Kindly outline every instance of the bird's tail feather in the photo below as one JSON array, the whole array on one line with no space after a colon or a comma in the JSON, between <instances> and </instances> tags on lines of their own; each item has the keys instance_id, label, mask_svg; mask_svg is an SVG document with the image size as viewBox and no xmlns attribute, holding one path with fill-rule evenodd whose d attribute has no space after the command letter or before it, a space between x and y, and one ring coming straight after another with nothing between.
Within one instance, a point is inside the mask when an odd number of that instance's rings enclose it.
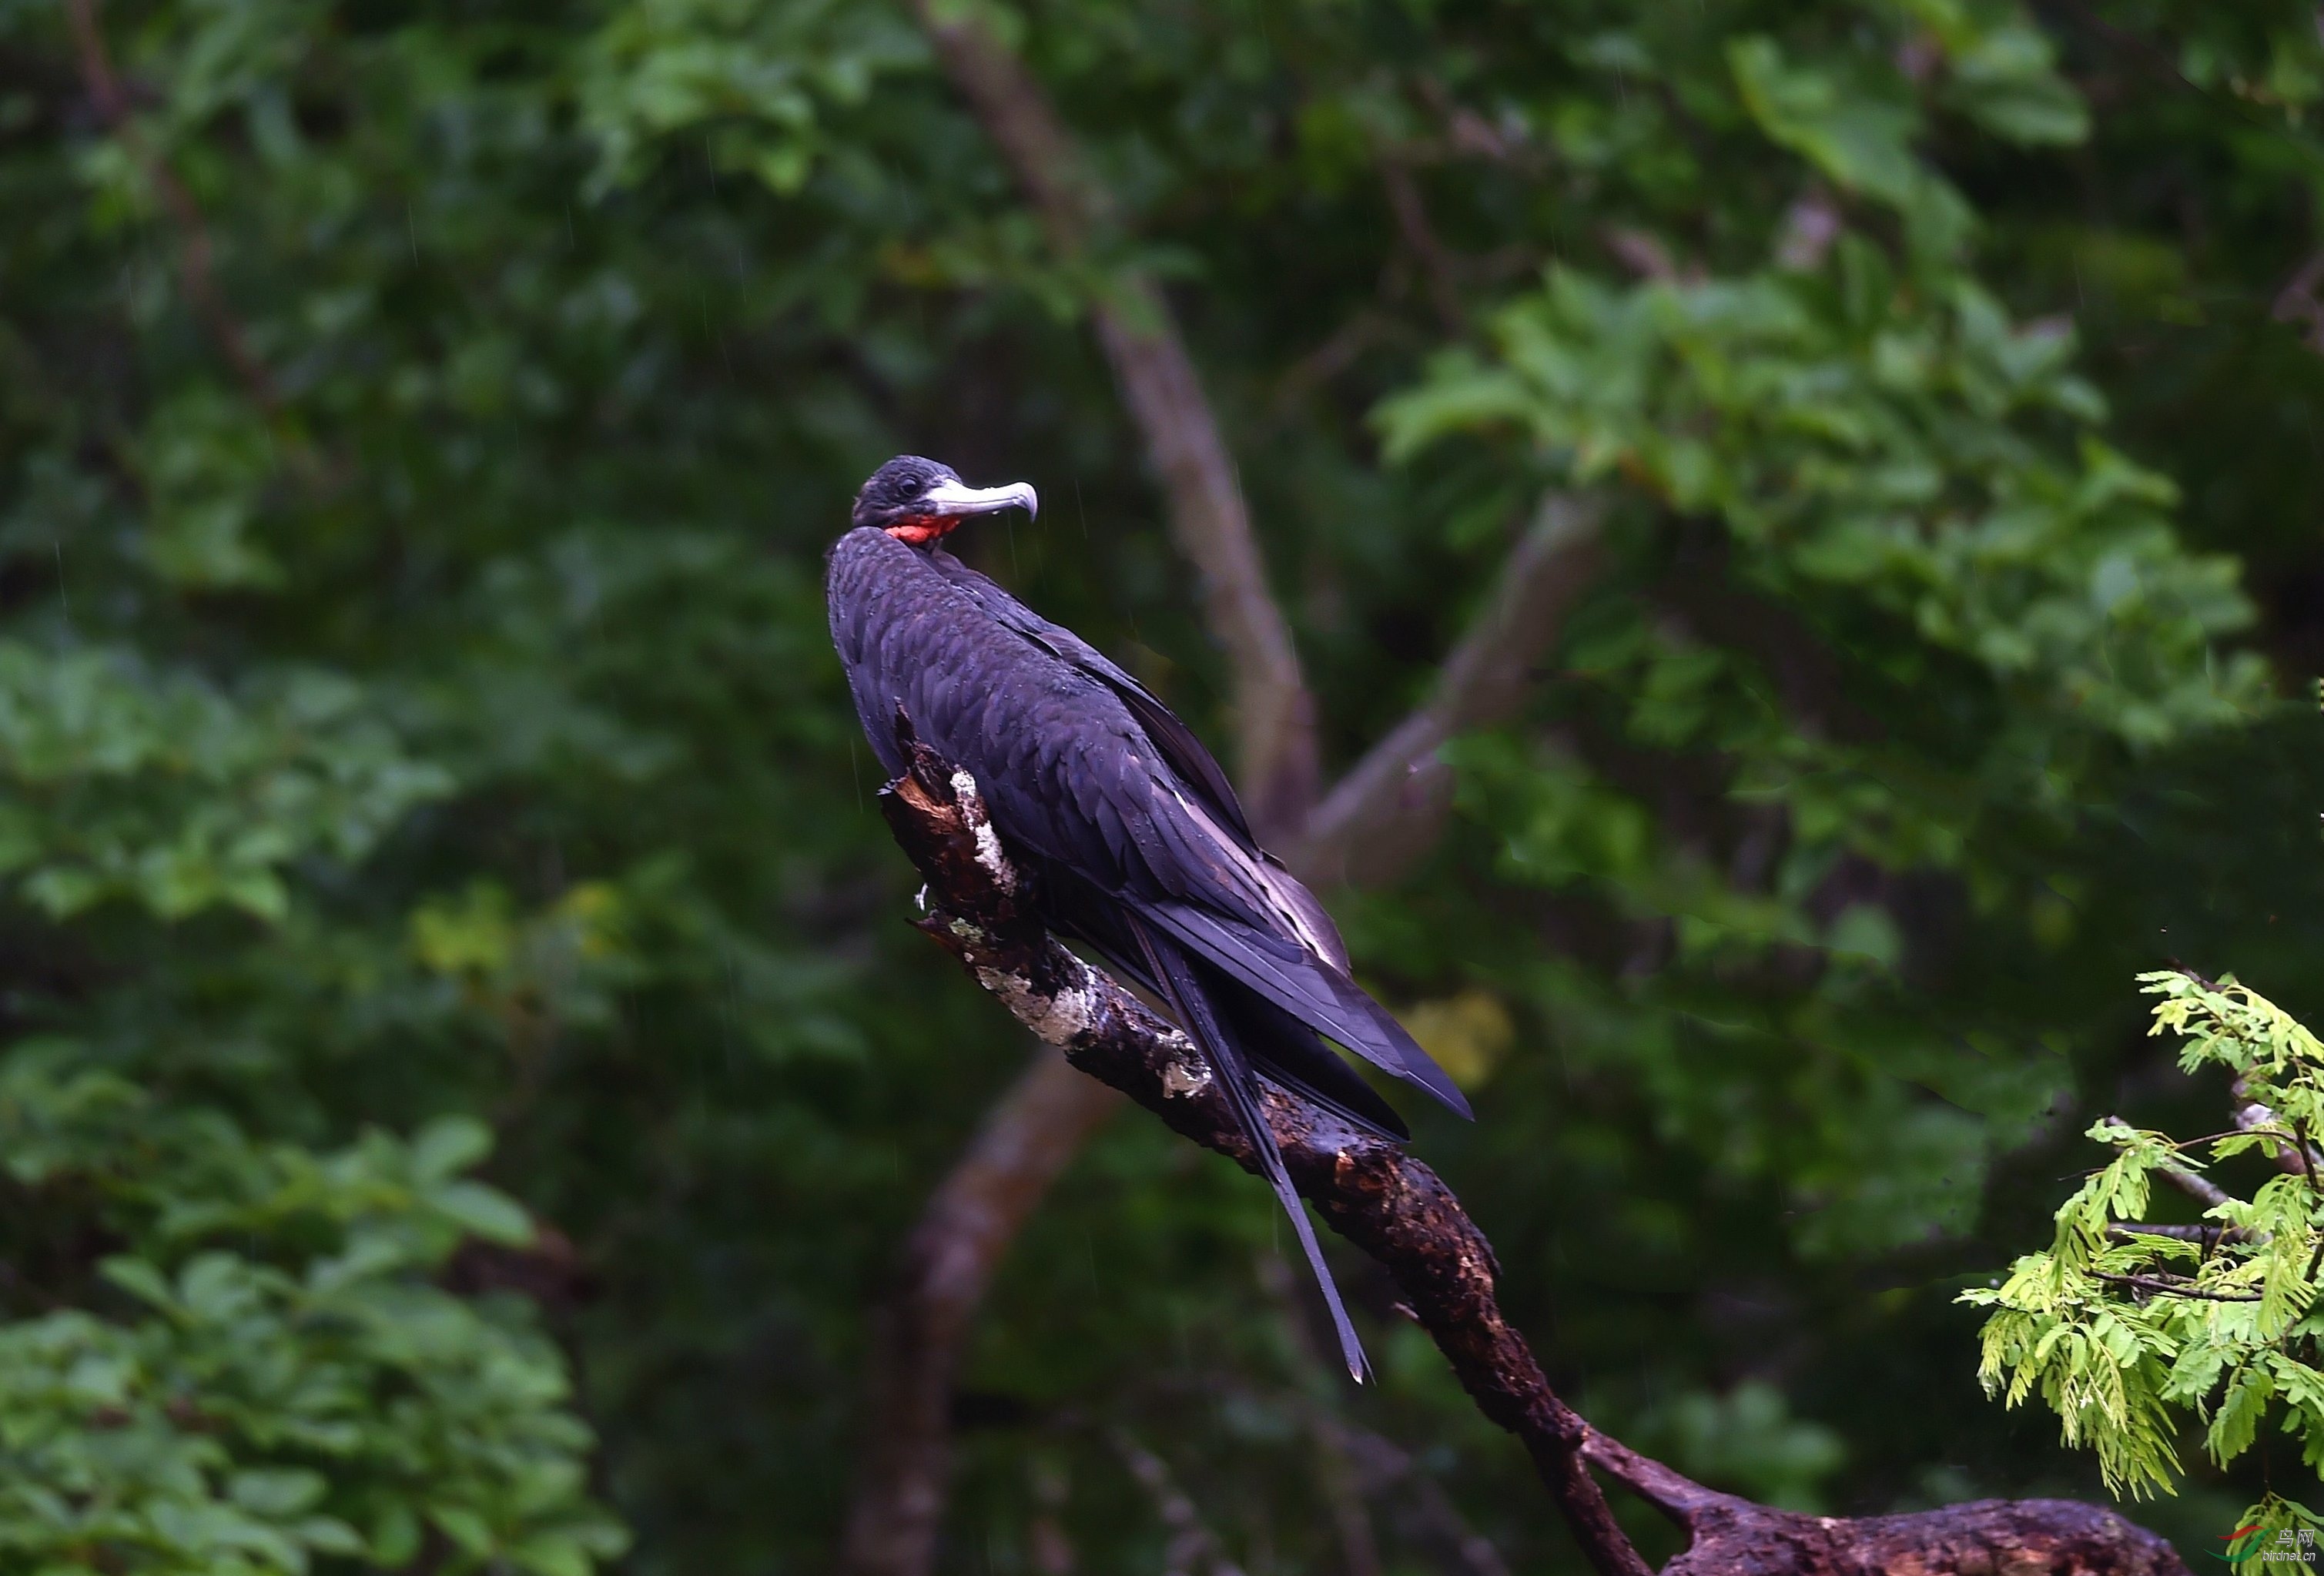
<instances>
[{"instance_id":1,"label":"bird's tail feather","mask_svg":"<svg viewBox=\"0 0 2324 1576\"><path fill-rule=\"evenodd\" d=\"M1422 1088L1458 1115L1471 1118L1471 1106L1458 1087L1395 1018L1344 974L1298 944L1231 921L1193 904L1164 900L1139 904L1136 912L1157 930L1301 1021L1338 1041L1385 1071Z\"/></svg>"},{"instance_id":2,"label":"bird's tail feather","mask_svg":"<svg viewBox=\"0 0 2324 1576\"><path fill-rule=\"evenodd\" d=\"M1392 1142L1408 1141L1410 1130L1393 1106L1375 1091L1358 1070L1323 1043L1314 1028L1264 995L1213 969L1204 995L1249 1062L1277 1083L1293 1090L1361 1129ZM1119 898L1102 891L1068 868L1045 862L1038 868L1053 929L1093 949L1124 979L1157 999L1165 994L1138 939L1130 927L1130 909Z\"/></svg>"},{"instance_id":3,"label":"bird's tail feather","mask_svg":"<svg viewBox=\"0 0 2324 1576\"><path fill-rule=\"evenodd\" d=\"M1410 1139L1410 1130L1398 1113L1350 1062L1332 1048L1313 1030L1264 998L1213 970L1204 973L1212 1004L1228 1021L1229 1028L1247 1058L1263 1076L1372 1135L1399 1145Z\"/></svg>"},{"instance_id":4,"label":"bird's tail feather","mask_svg":"<svg viewBox=\"0 0 2324 1576\"><path fill-rule=\"evenodd\" d=\"M1191 963L1174 940L1133 915L1130 920L1151 972L1183 1027L1213 1066L1267 1178L1289 1218L1331 1315L1349 1371L1360 1384L1369 1377L1369 1364L1302 1203L1290 1181L1277 1145L1259 1107L1258 1089L1248 1062L1222 1018L1213 1009Z\"/></svg>"}]
</instances>

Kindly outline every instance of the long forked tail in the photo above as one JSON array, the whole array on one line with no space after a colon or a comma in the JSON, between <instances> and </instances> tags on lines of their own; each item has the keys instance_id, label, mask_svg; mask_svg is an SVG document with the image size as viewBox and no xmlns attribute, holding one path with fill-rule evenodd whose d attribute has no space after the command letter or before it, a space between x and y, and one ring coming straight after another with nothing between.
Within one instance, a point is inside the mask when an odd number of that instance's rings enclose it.
<instances>
[{"instance_id":1,"label":"long forked tail","mask_svg":"<svg viewBox=\"0 0 2324 1576\"><path fill-rule=\"evenodd\" d=\"M1303 1205L1288 1176L1278 1146L1260 1111L1257 1083L1249 1061L1221 1014L1215 1011L1189 959L1172 940L1133 914L1129 917L1151 972L1180 1023L1212 1064L1252 1146L1262 1171L1287 1215L1329 1310L1350 1374L1360 1384L1369 1378L1369 1364Z\"/></svg>"}]
</instances>

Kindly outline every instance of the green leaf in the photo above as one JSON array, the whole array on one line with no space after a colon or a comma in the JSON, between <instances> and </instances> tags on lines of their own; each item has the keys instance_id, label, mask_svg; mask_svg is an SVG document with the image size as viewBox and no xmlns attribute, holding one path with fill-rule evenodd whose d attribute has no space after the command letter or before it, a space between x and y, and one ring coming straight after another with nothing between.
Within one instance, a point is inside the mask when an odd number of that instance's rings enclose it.
<instances>
[{"instance_id":1,"label":"green leaf","mask_svg":"<svg viewBox=\"0 0 2324 1576\"><path fill-rule=\"evenodd\" d=\"M464 1507L438 1504L428 1507L428 1518L463 1552L480 1558L494 1552L497 1539L489 1523L477 1512Z\"/></svg>"},{"instance_id":2,"label":"green leaf","mask_svg":"<svg viewBox=\"0 0 2324 1576\"><path fill-rule=\"evenodd\" d=\"M313 1471L293 1469L248 1469L233 1474L227 1484L229 1497L240 1507L272 1519L286 1519L312 1507L324 1494L327 1485L323 1476Z\"/></svg>"},{"instance_id":3,"label":"green leaf","mask_svg":"<svg viewBox=\"0 0 2324 1576\"><path fill-rule=\"evenodd\" d=\"M467 1115L445 1115L431 1120L411 1140L411 1159L414 1179L424 1184L444 1182L484 1160L493 1149L493 1137L489 1126Z\"/></svg>"}]
</instances>

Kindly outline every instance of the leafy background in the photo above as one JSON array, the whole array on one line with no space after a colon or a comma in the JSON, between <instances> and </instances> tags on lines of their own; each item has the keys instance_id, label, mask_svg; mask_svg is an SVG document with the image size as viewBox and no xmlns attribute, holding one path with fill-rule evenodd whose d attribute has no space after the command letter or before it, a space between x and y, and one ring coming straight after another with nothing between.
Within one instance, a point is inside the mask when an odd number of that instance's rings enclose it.
<instances>
[{"instance_id":1,"label":"leafy background","mask_svg":"<svg viewBox=\"0 0 2324 1576\"><path fill-rule=\"evenodd\" d=\"M2324 51L2308 7L2124 0L1042 3L986 13L1053 94L1124 216L1104 247L1058 259L904 11L881 0L0 5L0 1566L28 1571L822 1570L843 1514L869 1305L916 1207L1026 1047L917 937L822 623L819 558L861 476L899 448L1043 489L1044 516L968 536L972 558L1122 658L1213 737L1226 685L1085 318L1125 264L1164 277L1222 419L1341 762L1411 705L1545 486L1601 498L1609 553L1519 723L1458 742L1459 812L1434 856L1392 890L1333 894L1363 974L1477 1087L1474 1129L1418 1115L1418 1138L1498 1243L1513 1308L1592 1419L1722 1488L1849 1513L1995 1494L2100 1493L2094 1464L1978 1395L1972 1286L2041 1240L2090 1120L2209 1131L2225 1095L2143 1036L2134 973L2181 959L2319 1020L2324 737L2304 685L2324 661L2324 275L2316 222ZM1160 1457L1248 1570L1340 1569L1315 1410L1391 1440L1517 1570L1572 1563L1536 1488L1350 1258L1384 1382L1351 1396L1308 1359L1263 1191L1138 1121L1117 1121L1083 1158L1010 1258L974 1341L947 1570L1028 1571L1038 1525L1064 1532L1089 1570L1160 1570L1167 1535L1120 1445ZM2137 1513L2193 1550L2303 1469L2265 1449ZM1379 1502L1392 1568L1433 1569L1405 1484Z\"/></svg>"}]
</instances>

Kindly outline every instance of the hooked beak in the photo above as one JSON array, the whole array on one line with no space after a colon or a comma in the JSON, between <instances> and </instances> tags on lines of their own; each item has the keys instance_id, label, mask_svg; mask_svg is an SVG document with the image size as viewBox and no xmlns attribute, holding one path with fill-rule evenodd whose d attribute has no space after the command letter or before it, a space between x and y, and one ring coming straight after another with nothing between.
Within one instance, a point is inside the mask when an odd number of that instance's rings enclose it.
<instances>
[{"instance_id":1,"label":"hooked beak","mask_svg":"<svg viewBox=\"0 0 2324 1576\"><path fill-rule=\"evenodd\" d=\"M1030 484L1014 483L990 488L972 488L955 480L945 480L928 490L918 502L918 512L944 517L987 513L1011 507L1022 507L1030 516L1038 516L1038 494Z\"/></svg>"}]
</instances>

